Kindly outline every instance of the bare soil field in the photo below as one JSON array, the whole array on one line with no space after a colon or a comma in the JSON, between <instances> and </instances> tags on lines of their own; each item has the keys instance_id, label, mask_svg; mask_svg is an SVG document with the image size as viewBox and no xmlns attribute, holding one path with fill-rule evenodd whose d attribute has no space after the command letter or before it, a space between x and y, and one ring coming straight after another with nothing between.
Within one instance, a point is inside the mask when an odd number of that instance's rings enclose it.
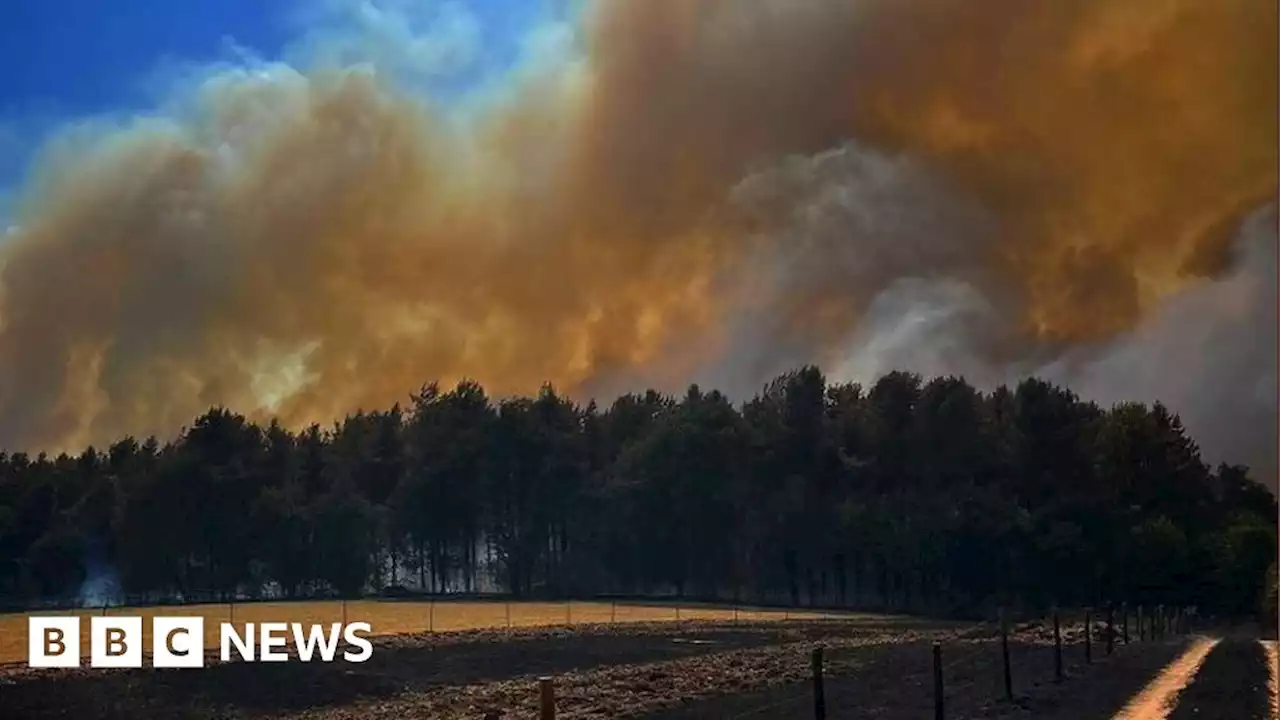
<instances>
[{"instance_id":1,"label":"bare soil field","mask_svg":"<svg viewBox=\"0 0 1280 720\"><path fill-rule=\"evenodd\" d=\"M91 616L143 616L144 647L151 647L150 619L156 615L204 618L206 647L216 646L220 622L247 623L280 622L310 624L369 622L374 635L394 635L428 631L445 632L482 629L543 627L547 626L676 621L723 621L760 622L778 620L853 617L851 613L725 607L699 604L673 604L629 602L509 602L501 600L427 601L362 600L358 601L260 602L89 609L0 615L0 665L25 662L27 655L27 618L32 615L81 617L81 638L88 638ZM81 654L88 658L87 642L81 642Z\"/></svg>"},{"instance_id":2,"label":"bare soil field","mask_svg":"<svg viewBox=\"0 0 1280 720\"><path fill-rule=\"evenodd\" d=\"M856 645L893 643L914 634L939 632L937 623L864 615L856 620L729 623L698 621L487 630L385 637L376 640L374 656L366 663L215 664L200 670L35 670L11 667L0 679L0 705L7 718L89 717L242 718L306 717L311 718L479 718L492 709L509 718L529 716L536 701L536 676L556 676L561 717L614 717L691 696L773 684L807 673L807 652L815 643Z\"/></svg>"},{"instance_id":3,"label":"bare soil field","mask_svg":"<svg viewBox=\"0 0 1280 720\"><path fill-rule=\"evenodd\" d=\"M1110 720L1185 650L1191 638L1116 645L1112 656L1096 641L1092 663L1085 662L1081 627L1064 627L1064 682L1055 682L1052 634L1039 627L1020 628L1009 641L1015 699L1004 700L999 639L991 627L894 617L864 615L837 620L617 622L541 628L508 628L386 636L375 639L375 653L367 663L214 663L201 670L34 670L12 667L0 674L0 715L6 718L140 718L344 720L536 718L539 675L555 678L557 719L624 718L655 720L762 718L806 720L814 715L809 653L823 645L828 717L898 719L933 717L932 646L942 644L947 719L990 718L1061 720ZM1256 640L1219 657L1203 689L1201 718L1254 718L1212 699L1217 677L1254 662ZM1266 665L1260 674L1265 705Z\"/></svg>"},{"instance_id":4,"label":"bare soil field","mask_svg":"<svg viewBox=\"0 0 1280 720\"><path fill-rule=\"evenodd\" d=\"M963 641L951 640L942 632L945 711L947 720L966 720L984 718L1054 720L1109 720L1181 651L1183 642L1117 645L1112 656L1096 645L1093 663L1086 663L1083 641L1063 644L1064 681L1055 682L1053 645L1031 631L1013 635L1009 644L1014 700L1005 700L999 640L991 637ZM824 674L827 717L833 720L872 718L891 720L934 717L932 640L920 638L879 646L835 650ZM731 720L738 717L777 720L808 720L814 716L811 682L803 675L794 681L750 692L708 697L636 715L644 720ZM1069 634L1079 637L1079 629Z\"/></svg>"}]
</instances>

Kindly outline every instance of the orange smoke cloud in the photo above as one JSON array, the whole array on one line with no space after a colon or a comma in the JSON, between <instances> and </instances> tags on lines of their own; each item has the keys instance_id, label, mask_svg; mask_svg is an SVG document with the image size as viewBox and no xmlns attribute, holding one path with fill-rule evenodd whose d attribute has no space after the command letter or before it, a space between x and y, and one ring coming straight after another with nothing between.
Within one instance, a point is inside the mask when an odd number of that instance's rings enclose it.
<instances>
[{"instance_id":1,"label":"orange smoke cloud","mask_svg":"<svg viewBox=\"0 0 1280 720\"><path fill-rule=\"evenodd\" d=\"M1007 327L991 352L1001 360L1123 334L1187 282L1221 272L1235 225L1276 193L1276 5L1258 0L1024 3L1013 0L596 2L581 19L582 43L568 58L519 69L502 89L459 116L374 71L271 67L217 73L194 89L195 103L166 117L58 140L39 159L18 208L17 229L0 248L0 446L71 448L128 433L167 435L213 402L305 422L394 402L425 380L475 377L496 393L527 392L546 380L570 391L599 392L625 380L673 386L711 365L736 363L771 370L769 359L737 357L734 334L755 331L796 357L823 361L838 353L875 297L904 277L951 278L978 288L1004 311Z\"/></svg>"}]
</instances>

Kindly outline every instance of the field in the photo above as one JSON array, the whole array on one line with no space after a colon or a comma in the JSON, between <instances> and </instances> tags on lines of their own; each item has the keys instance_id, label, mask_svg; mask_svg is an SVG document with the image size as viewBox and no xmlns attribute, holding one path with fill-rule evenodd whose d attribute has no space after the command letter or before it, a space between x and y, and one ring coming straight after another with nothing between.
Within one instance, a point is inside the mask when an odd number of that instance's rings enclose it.
<instances>
[{"instance_id":1,"label":"field","mask_svg":"<svg viewBox=\"0 0 1280 720\"><path fill-rule=\"evenodd\" d=\"M628 718L635 720L807 720L814 717L811 651L823 646L827 719L905 720L933 716L933 647L941 648L947 719L990 718L1029 720L1179 720L1190 717L1268 720L1267 701L1274 702L1275 671L1267 669L1266 648L1247 635L1217 643L1198 666L1180 674L1186 686L1173 714L1126 714L1135 704L1166 705L1150 691L1161 689L1205 638L1179 635L1117 644L1109 653L1095 625L1091 656L1086 654L1083 622L1063 622L1063 682L1056 682L1052 628L1037 621L1015 626L1008 639L1015 699L1003 698L1000 636L992 623L974 624L868 614L840 614L823 619L782 612L734 613L733 609L683 606L676 622L674 607L632 604L511 603L511 628L506 627L507 603L436 603L433 617L430 603L348 603L348 620L384 618L382 629L435 621L435 631L377 636L374 655L366 663L213 663L200 670L32 670L14 665L0 671L0 704L5 718L93 717L108 720L159 717L199 720L281 720L526 719L538 716L539 677L553 677L557 720ZM332 623L341 620L341 604L310 603L303 605L236 605L236 621L279 620ZM227 606L209 606L207 618L229 618Z\"/></svg>"},{"instance_id":2,"label":"field","mask_svg":"<svg viewBox=\"0 0 1280 720\"><path fill-rule=\"evenodd\" d=\"M363 600L356 601L266 602L100 609L0 615L0 664L25 662L27 655L27 615L33 615L81 617L81 638L88 638L91 617L103 615L143 616L144 647L151 648L150 618L156 615L205 618L205 648L217 647L219 627L221 622L248 623L279 622L317 624L368 622L374 635L386 635L508 628L528 628L554 626L675 621L719 621L760 622L841 617L839 613L725 607L696 604L674 604L623 602L549 602L465 601L401 601ZM88 656L87 642L82 640L81 655Z\"/></svg>"}]
</instances>

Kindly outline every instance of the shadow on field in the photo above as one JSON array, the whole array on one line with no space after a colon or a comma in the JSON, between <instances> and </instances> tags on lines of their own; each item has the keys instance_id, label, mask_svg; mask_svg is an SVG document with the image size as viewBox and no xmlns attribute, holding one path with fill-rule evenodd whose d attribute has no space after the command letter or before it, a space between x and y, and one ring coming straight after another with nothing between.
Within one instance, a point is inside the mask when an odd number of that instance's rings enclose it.
<instances>
[{"instance_id":1,"label":"shadow on field","mask_svg":"<svg viewBox=\"0 0 1280 720\"><path fill-rule=\"evenodd\" d=\"M1244 638L1227 638L1220 642L1209 654L1194 679L1182 692L1170 720L1183 720L1207 718L1230 718L1234 720L1267 720L1269 703L1267 658L1264 649L1257 640Z\"/></svg>"},{"instance_id":2,"label":"shadow on field","mask_svg":"<svg viewBox=\"0 0 1280 720\"><path fill-rule=\"evenodd\" d=\"M144 717L201 718L247 717L349 704L359 699L389 698L405 691L422 691L441 686L474 684L532 674L553 674L592 667L653 662L772 644L860 634L876 629L877 623L862 622L849 624L799 623L793 625L717 626L691 623L608 628L599 626L510 634L494 631L455 636L388 638L379 641L370 660L361 664L311 662L215 664L199 670L179 670L69 671L0 678L0 707L4 718L88 717L123 720ZM894 621L895 629L917 624Z\"/></svg>"},{"instance_id":3,"label":"shadow on field","mask_svg":"<svg viewBox=\"0 0 1280 720\"><path fill-rule=\"evenodd\" d=\"M1010 652L1015 700L1004 701L1002 665L998 640L989 640L959 646L944 644L944 677L945 717L949 720L985 718L1035 718L1039 720L1109 720L1186 647L1184 643L1128 645L1107 658L1097 646L1094 664L1085 665L1083 644L1064 646L1064 683L1055 683L1052 644L1010 642ZM902 720L934 717L932 642L919 641L894 645L851 648L829 653L824 680L827 716L831 720L875 717L881 720ZM808 720L814 716L812 683L801 683L764 690L707 698L637 716L643 720L732 720L736 718L767 718L771 720Z\"/></svg>"}]
</instances>

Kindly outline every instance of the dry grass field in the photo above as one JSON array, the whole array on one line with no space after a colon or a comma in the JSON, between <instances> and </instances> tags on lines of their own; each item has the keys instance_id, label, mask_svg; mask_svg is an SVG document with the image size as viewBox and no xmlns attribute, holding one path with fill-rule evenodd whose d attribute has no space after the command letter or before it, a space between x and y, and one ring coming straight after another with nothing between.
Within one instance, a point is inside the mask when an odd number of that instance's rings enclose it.
<instances>
[{"instance_id":1,"label":"dry grass field","mask_svg":"<svg viewBox=\"0 0 1280 720\"><path fill-rule=\"evenodd\" d=\"M626 602L560 602L452 601L395 601L363 600L345 602L345 622L369 622L374 635L570 625L653 622L684 620L758 622L792 619L815 619L847 617L840 613L751 609L700 605L672 605ZM27 617L31 615L81 617L81 655L87 657L90 617L105 615L143 616L145 652L151 650L150 617L204 617L206 650L218 648L221 622L248 623L278 622L325 625L344 621L343 601L314 601L310 602L265 602L72 610L0 615L0 664L26 663L28 638Z\"/></svg>"}]
</instances>

